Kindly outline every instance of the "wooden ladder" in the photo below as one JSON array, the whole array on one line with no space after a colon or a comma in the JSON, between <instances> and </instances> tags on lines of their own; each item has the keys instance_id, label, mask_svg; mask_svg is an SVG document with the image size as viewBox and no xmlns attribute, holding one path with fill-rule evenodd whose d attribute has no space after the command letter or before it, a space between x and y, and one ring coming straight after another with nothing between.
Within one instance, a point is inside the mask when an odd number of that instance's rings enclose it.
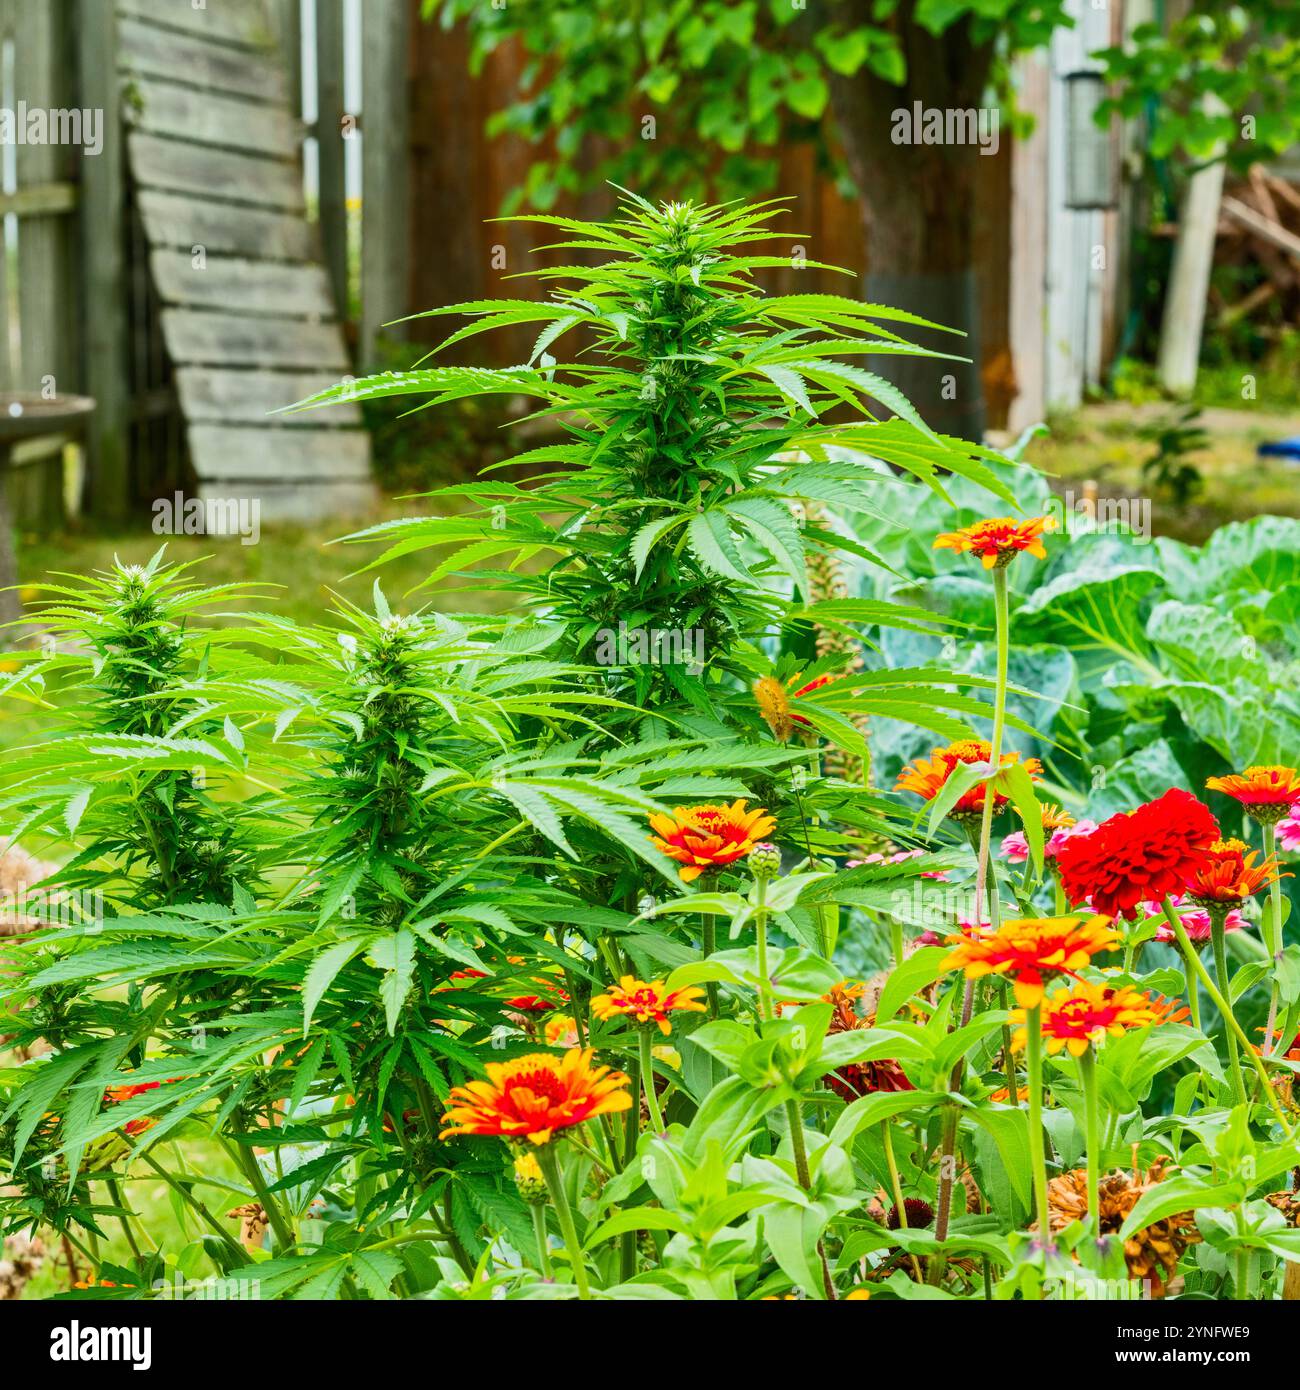
<instances>
[{"instance_id":1,"label":"wooden ladder","mask_svg":"<svg viewBox=\"0 0 1300 1390\"><path fill-rule=\"evenodd\" d=\"M196 9L190 0L115 0L129 178L148 248L149 273L162 305L162 338L173 372L199 498L258 497L263 520L304 522L362 511L374 504L369 441L354 402L289 416L270 413L340 380L350 369L345 339L322 259L317 226L307 220L300 163L300 121L291 104L289 70L260 0L221 0Z\"/></svg>"}]
</instances>

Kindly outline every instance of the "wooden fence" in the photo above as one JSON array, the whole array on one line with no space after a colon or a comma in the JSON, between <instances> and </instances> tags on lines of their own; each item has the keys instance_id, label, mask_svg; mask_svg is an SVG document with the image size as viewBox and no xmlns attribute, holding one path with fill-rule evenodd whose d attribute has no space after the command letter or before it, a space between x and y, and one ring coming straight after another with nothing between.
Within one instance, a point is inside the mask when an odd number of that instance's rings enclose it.
<instances>
[{"instance_id":1,"label":"wooden fence","mask_svg":"<svg viewBox=\"0 0 1300 1390\"><path fill-rule=\"evenodd\" d=\"M343 101L344 0L315 0L318 120L311 132L320 140L322 234L340 293L347 282L347 216L343 184L343 141L360 134L363 179L358 283L352 285L354 325L362 366L375 364L379 336L425 343L443 334L443 320L424 320L383 331L382 325L405 314L466 299L539 293L532 283L507 277L549 259L532 251L548 238L541 229L494 222L511 190L523 183L535 151L521 138L487 136L487 117L513 95L526 56L513 44L491 54L480 73L471 76L467 33L422 19L420 0L363 0L360 111L347 111ZM781 152L776 195L793 198L787 225L806 235L806 258L844 266L863 276L871 267L859 206L840 192L806 144ZM976 259L986 365L1007 353L1010 144L1008 140L996 157L979 160ZM777 292L812 291L855 292L842 276L792 269L772 274L768 282ZM568 215L606 216L616 204L613 190L595 188L555 209ZM527 332L495 334L487 351L525 356L532 341ZM464 353L481 352L478 339Z\"/></svg>"}]
</instances>

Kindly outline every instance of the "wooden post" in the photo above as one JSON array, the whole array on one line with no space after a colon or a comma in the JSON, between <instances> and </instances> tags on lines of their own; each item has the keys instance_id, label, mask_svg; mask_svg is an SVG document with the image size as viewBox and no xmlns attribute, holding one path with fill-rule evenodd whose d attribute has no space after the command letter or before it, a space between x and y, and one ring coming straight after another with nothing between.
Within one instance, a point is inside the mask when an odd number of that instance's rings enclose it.
<instances>
[{"instance_id":1,"label":"wooden post","mask_svg":"<svg viewBox=\"0 0 1300 1390\"><path fill-rule=\"evenodd\" d=\"M1157 363L1159 383L1168 391L1178 394L1191 393L1195 384L1224 183L1225 167L1221 149L1214 152L1213 162L1205 165L1189 180L1184 196L1165 301ZM1216 97L1207 98L1207 109L1225 109Z\"/></svg>"},{"instance_id":2,"label":"wooden post","mask_svg":"<svg viewBox=\"0 0 1300 1390\"><path fill-rule=\"evenodd\" d=\"M319 213L325 260L339 319L344 320L348 317L347 224L343 127L346 116L343 83L343 0L316 0L316 62Z\"/></svg>"},{"instance_id":3,"label":"wooden post","mask_svg":"<svg viewBox=\"0 0 1300 1390\"><path fill-rule=\"evenodd\" d=\"M407 312L408 236L407 139L408 103L406 27L408 20L407 0L373 0L366 10L362 52L362 222L360 363L364 370L377 366L376 344L381 333L403 337L403 329L382 327Z\"/></svg>"},{"instance_id":4,"label":"wooden post","mask_svg":"<svg viewBox=\"0 0 1300 1390\"><path fill-rule=\"evenodd\" d=\"M1043 420L1046 410L1045 372L1047 247L1048 229L1047 182L1048 145L1046 124L1051 76L1046 56L1028 53L1017 60L1022 86L1019 98L1022 108L1035 116L1034 128L1026 138L1014 140L1012 149L1010 254L1013 268L1009 286L1009 338L1017 393L1008 409L1007 427L1013 436Z\"/></svg>"},{"instance_id":5,"label":"wooden post","mask_svg":"<svg viewBox=\"0 0 1300 1390\"><path fill-rule=\"evenodd\" d=\"M127 307L124 214L125 163L118 82L115 7L100 0L77 0L78 106L102 112L103 147L98 155L82 157L79 227L84 334L82 340L85 390L98 404L88 428L88 511L102 519L124 519L131 503L127 439L129 384L127 369Z\"/></svg>"}]
</instances>

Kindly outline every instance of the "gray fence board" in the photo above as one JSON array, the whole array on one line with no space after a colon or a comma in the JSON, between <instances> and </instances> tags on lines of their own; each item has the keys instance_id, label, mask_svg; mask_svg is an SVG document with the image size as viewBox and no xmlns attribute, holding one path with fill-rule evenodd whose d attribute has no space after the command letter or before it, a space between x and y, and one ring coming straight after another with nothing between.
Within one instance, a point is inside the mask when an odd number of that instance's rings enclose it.
<instances>
[{"instance_id":1,"label":"gray fence board","mask_svg":"<svg viewBox=\"0 0 1300 1390\"><path fill-rule=\"evenodd\" d=\"M340 377L320 372L268 372L240 368L182 367L176 371L177 386L186 419L198 423L276 424L282 428L319 428L327 426L357 426L362 419L357 403L350 402L292 414L271 414L336 384Z\"/></svg>"},{"instance_id":2,"label":"gray fence board","mask_svg":"<svg viewBox=\"0 0 1300 1390\"><path fill-rule=\"evenodd\" d=\"M202 255L201 259L183 251L157 250L151 253L150 262L155 284L164 303L218 308L231 312L270 315L323 322L333 318L332 298L323 267L310 264L291 265L240 258Z\"/></svg>"},{"instance_id":3,"label":"gray fence board","mask_svg":"<svg viewBox=\"0 0 1300 1390\"><path fill-rule=\"evenodd\" d=\"M137 201L151 246L181 248L188 252L199 246L211 253L255 256L274 261L317 261L320 241L316 228L297 215L216 202L192 194L167 192L159 189L141 189Z\"/></svg>"}]
</instances>

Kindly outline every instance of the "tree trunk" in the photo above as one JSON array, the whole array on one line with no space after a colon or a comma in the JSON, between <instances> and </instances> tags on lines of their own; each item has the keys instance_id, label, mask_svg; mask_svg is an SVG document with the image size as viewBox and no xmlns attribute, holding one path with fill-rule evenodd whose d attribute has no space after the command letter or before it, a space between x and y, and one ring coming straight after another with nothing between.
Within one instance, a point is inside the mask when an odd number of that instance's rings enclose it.
<instances>
[{"instance_id":1,"label":"tree trunk","mask_svg":"<svg viewBox=\"0 0 1300 1390\"><path fill-rule=\"evenodd\" d=\"M878 358L870 366L903 389L930 425L943 432L978 440L985 421L981 378L977 271L974 262L975 194L981 147L975 140L922 144L926 130L915 119L917 113L939 112L946 125L948 112L976 111L984 98L992 57L991 48L973 44L968 23L958 23L936 38L913 21L914 0L906 0L892 21L907 63L906 83L898 87L866 72L832 80L832 106L848 169L861 197L869 270L865 286L867 299L901 308L967 334L966 339L922 330L916 337L924 345L972 359L969 363L899 356ZM909 141L895 143L897 133Z\"/></svg>"}]
</instances>

